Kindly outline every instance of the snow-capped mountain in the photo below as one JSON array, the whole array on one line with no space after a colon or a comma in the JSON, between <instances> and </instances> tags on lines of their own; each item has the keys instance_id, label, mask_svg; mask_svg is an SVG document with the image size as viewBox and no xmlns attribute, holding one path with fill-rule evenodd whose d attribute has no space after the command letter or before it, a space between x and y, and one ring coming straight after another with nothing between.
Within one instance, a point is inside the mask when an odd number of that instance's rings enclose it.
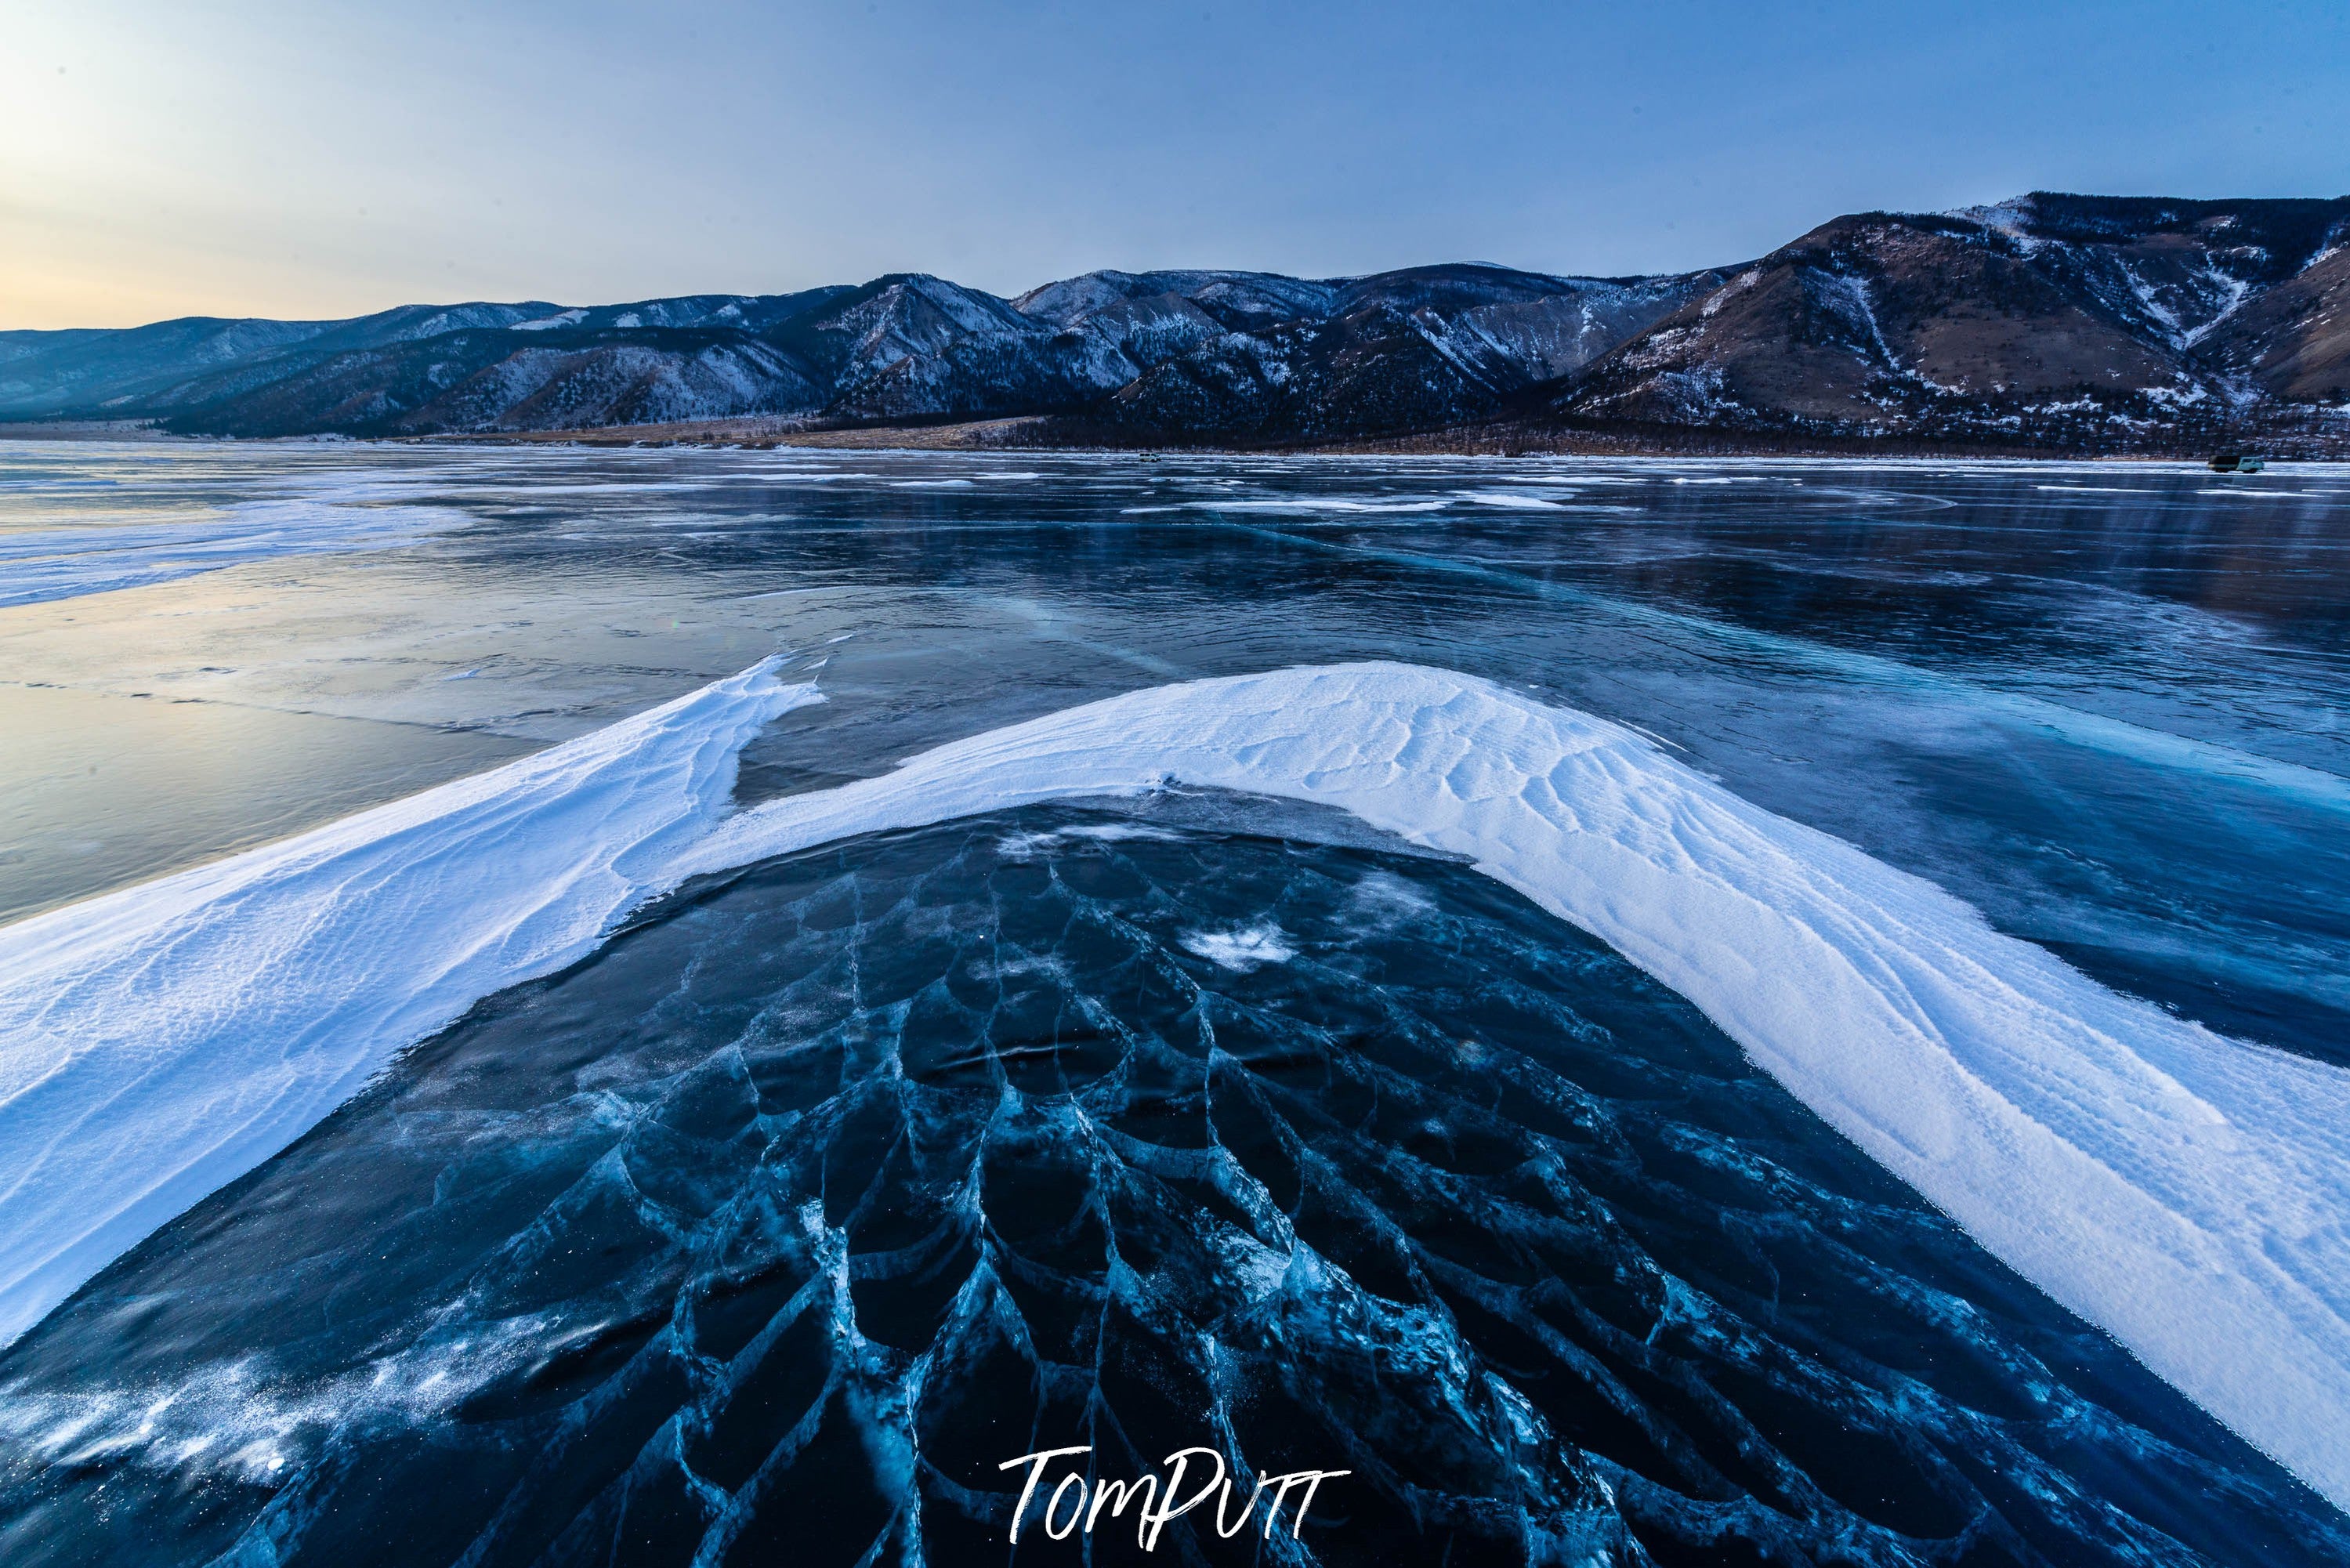
<instances>
[{"instance_id":1,"label":"snow-capped mountain","mask_svg":"<svg viewBox=\"0 0 2350 1568\"><path fill-rule=\"evenodd\" d=\"M1725 279L1547 393L1534 417L1575 424L2126 448L2246 428L2305 426L2321 438L2350 393L2350 317L2341 313L2350 273L2350 200L2219 202L2041 194L1946 215L1871 213L1838 218Z\"/></svg>"},{"instance_id":2,"label":"snow-capped mountain","mask_svg":"<svg viewBox=\"0 0 2350 1568\"><path fill-rule=\"evenodd\" d=\"M185 318L126 330L0 331L0 418L40 417L52 412L120 414L125 409L143 412L177 388L209 372L267 361L312 358L338 350L422 340L468 329L514 327L548 317L560 308L543 301L515 304L411 305L358 318L327 321Z\"/></svg>"},{"instance_id":3,"label":"snow-capped mountain","mask_svg":"<svg viewBox=\"0 0 2350 1568\"><path fill-rule=\"evenodd\" d=\"M1232 323L1145 370L1097 410L1097 417L1135 429L1222 434L1246 439L1306 440L1438 427L1489 416L1525 389L1573 372L1703 289L1715 275L1619 280L1551 277L1482 265L1455 265L1391 273L1333 285L1315 312Z\"/></svg>"},{"instance_id":4,"label":"snow-capped mountain","mask_svg":"<svg viewBox=\"0 0 2350 1568\"><path fill-rule=\"evenodd\" d=\"M923 421L1033 412L1084 413L1109 428L1146 434L1162 425L1261 440L1418 428L1489 415L1511 394L1579 367L1685 298L1706 279L1559 279L1472 264L1321 282L1235 272L1089 273L1007 300L920 274L780 296L701 296L586 308L529 304L413 306L344 323L174 322L123 333L0 334L0 417L145 416L186 432L387 434L554 429L775 413L854 421Z\"/></svg>"},{"instance_id":5,"label":"snow-capped mountain","mask_svg":"<svg viewBox=\"0 0 2350 1568\"><path fill-rule=\"evenodd\" d=\"M121 331L0 332L0 419L138 418L189 433L369 435L547 430L781 414L816 423L902 423L1031 414L1065 415L1064 434L1134 441L1306 442L1471 425L1665 438L1693 431L1799 440L1877 438L2093 449L2165 446L2260 431L2323 445L2350 437L2350 200L2194 202L2036 194L1956 213L1842 216L1753 263L1683 275L1614 279L1550 276L1473 263L1322 280L1232 271L1092 272L1006 299L921 274L775 296L703 295L588 307L535 302L407 306L343 322L186 319Z\"/></svg>"}]
</instances>

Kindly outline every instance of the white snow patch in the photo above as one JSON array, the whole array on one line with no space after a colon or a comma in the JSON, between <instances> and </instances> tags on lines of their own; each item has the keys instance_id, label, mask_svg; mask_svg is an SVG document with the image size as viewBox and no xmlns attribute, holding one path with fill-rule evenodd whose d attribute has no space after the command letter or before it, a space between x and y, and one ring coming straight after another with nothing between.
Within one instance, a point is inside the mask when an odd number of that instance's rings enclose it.
<instances>
[{"instance_id":1,"label":"white snow patch","mask_svg":"<svg viewBox=\"0 0 2350 1568\"><path fill-rule=\"evenodd\" d=\"M2027 233L2027 226L2036 219L2036 207L2028 196L2013 198L1996 203L1953 210L1944 215L1966 218L2007 235L2024 255L2030 256L2053 243Z\"/></svg>"},{"instance_id":2,"label":"white snow patch","mask_svg":"<svg viewBox=\"0 0 2350 1568\"><path fill-rule=\"evenodd\" d=\"M537 331L552 329L574 325L586 317L587 310L580 308L571 308L550 316L511 324L508 329L515 331Z\"/></svg>"},{"instance_id":3,"label":"white snow patch","mask_svg":"<svg viewBox=\"0 0 2350 1568\"><path fill-rule=\"evenodd\" d=\"M1701 308L1701 317L1708 318L1714 317L1734 294L1746 292L1756 286L1762 275L1759 269L1749 269L1715 291L1707 299Z\"/></svg>"},{"instance_id":4,"label":"white snow patch","mask_svg":"<svg viewBox=\"0 0 2350 1568\"><path fill-rule=\"evenodd\" d=\"M2165 337L2177 347L2185 342L2180 323L2175 312L2162 301L2153 286L2149 285L2137 270L2124 264L2120 269L2142 308L2158 326Z\"/></svg>"},{"instance_id":5,"label":"white snow patch","mask_svg":"<svg viewBox=\"0 0 2350 1568\"><path fill-rule=\"evenodd\" d=\"M1448 497L1391 501L1335 497L1285 499L1248 499L1227 501L1198 501L1168 505L1122 509L1121 515L1182 510L1272 514L1309 514L1326 513L1363 514L1411 514L1444 510L1452 504Z\"/></svg>"},{"instance_id":6,"label":"white snow patch","mask_svg":"<svg viewBox=\"0 0 2350 1568\"><path fill-rule=\"evenodd\" d=\"M1864 330L1883 362L1898 368L1898 363L1883 336L1874 308L1867 280L1858 275L1821 271L1814 274L1834 294L1841 297L1846 308L1848 324Z\"/></svg>"},{"instance_id":7,"label":"white snow patch","mask_svg":"<svg viewBox=\"0 0 2350 1568\"><path fill-rule=\"evenodd\" d=\"M1076 826L1050 831L1009 833L998 840L1000 852L1008 859L1025 861L1076 840L1109 843L1133 841L1181 842L1183 835L1141 824L1107 823Z\"/></svg>"},{"instance_id":8,"label":"white snow patch","mask_svg":"<svg viewBox=\"0 0 2350 1568\"><path fill-rule=\"evenodd\" d=\"M0 607L49 601L158 583L280 556L369 550L408 545L432 535L463 527L474 519L452 508L418 505L350 505L289 500L247 502L216 512L163 523L96 524L0 534Z\"/></svg>"},{"instance_id":9,"label":"white snow patch","mask_svg":"<svg viewBox=\"0 0 2350 1568\"><path fill-rule=\"evenodd\" d=\"M318 1384L289 1390L257 1356L214 1366L179 1381L140 1386L109 1382L103 1369L70 1395L0 1386L0 1434L48 1465L85 1466L136 1455L155 1465L270 1485L338 1427L388 1416L411 1426L443 1415L479 1389L609 1326L601 1323L565 1326L534 1312L503 1319L454 1340L434 1336Z\"/></svg>"},{"instance_id":10,"label":"white snow patch","mask_svg":"<svg viewBox=\"0 0 2350 1568\"><path fill-rule=\"evenodd\" d=\"M1186 950L1235 972L1248 972L1266 964L1285 962L1295 956L1295 950L1284 939L1284 933L1273 922L1265 921L1229 930L1186 932L1180 940Z\"/></svg>"},{"instance_id":11,"label":"white snow patch","mask_svg":"<svg viewBox=\"0 0 2350 1568\"><path fill-rule=\"evenodd\" d=\"M1513 510L1549 510L1563 509L1559 501L1524 493L1482 491L1454 492L1456 498L1471 504Z\"/></svg>"},{"instance_id":12,"label":"white snow patch","mask_svg":"<svg viewBox=\"0 0 2350 1568\"><path fill-rule=\"evenodd\" d=\"M1180 842L1183 837L1181 834L1141 824L1107 823L1073 826L1064 831L1066 836L1106 842L1146 841L1165 842Z\"/></svg>"},{"instance_id":13,"label":"white snow patch","mask_svg":"<svg viewBox=\"0 0 2350 1568\"><path fill-rule=\"evenodd\" d=\"M816 694L777 686L765 666L536 758L221 864L0 929L0 1334L16 1331L151 1226L276 1149L354 1089L392 1051L448 1022L473 999L588 951L619 912L679 879L836 840L1068 797L1145 794L1171 781L1334 805L1421 847L1455 856L1599 938L1688 997L1787 1088L2007 1262L2338 1503L2350 1503L2350 1073L2227 1037L2099 985L1928 882L1742 800L1624 727L1450 671L1362 663L1200 681L1139 691L934 748L887 775L770 802L717 825L738 745L771 715ZM1270 962L1295 956L1274 926L1186 937L1211 961Z\"/></svg>"},{"instance_id":14,"label":"white snow patch","mask_svg":"<svg viewBox=\"0 0 2350 1568\"><path fill-rule=\"evenodd\" d=\"M2221 302L2214 314L2199 326L2185 332L2180 338L2182 346L2191 347L2199 342L2239 310L2250 296L2251 288L2250 282L2208 266L2201 270L2203 278L2214 286Z\"/></svg>"},{"instance_id":15,"label":"white snow patch","mask_svg":"<svg viewBox=\"0 0 2350 1568\"><path fill-rule=\"evenodd\" d=\"M338 1106L399 1050L446 1025L480 997L575 961L591 950L617 917L667 884L668 867L727 809L740 746L777 713L820 699L811 685L779 685L768 662L641 714L536 754L242 855L0 928L0 1344L13 1338L127 1247L197 1199L264 1161Z\"/></svg>"},{"instance_id":16,"label":"white snow patch","mask_svg":"<svg viewBox=\"0 0 2350 1568\"><path fill-rule=\"evenodd\" d=\"M889 775L761 805L691 846L671 874L713 870L836 839L1074 795L1143 792L1170 780L1334 805L1424 847L1461 855L1552 913L1583 927L1688 997L1787 1088L2057 1300L2113 1334L2147 1366L2338 1502L2350 1502L2350 1073L2228 1037L2095 983L2040 947L1994 932L1968 905L1828 836L1756 808L1622 727L1455 673L1367 663L1208 680L1145 691L993 732L923 753Z\"/></svg>"}]
</instances>

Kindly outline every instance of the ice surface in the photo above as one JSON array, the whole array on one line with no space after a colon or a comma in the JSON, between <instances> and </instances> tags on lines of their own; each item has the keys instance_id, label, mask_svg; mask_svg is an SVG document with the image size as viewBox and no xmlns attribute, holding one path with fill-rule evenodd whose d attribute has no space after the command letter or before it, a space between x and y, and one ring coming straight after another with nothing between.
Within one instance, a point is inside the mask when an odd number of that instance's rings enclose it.
<instances>
[{"instance_id":1,"label":"ice surface","mask_svg":"<svg viewBox=\"0 0 2350 1568\"><path fill-rule=\"evenodd\" d=\"M814 693L779 688L764 667L553 753L255 854L0 932L0 1165L21 1173L0 1197L0 1327L13 1333L149 1227L263 1158L331 1108L390 1054L488 992L588 952L615 917L659 887L846 838L1080 795L1138 794L1174 781L1337 807L1419 847L1460 856L1679 990L1801 1100L2051 1295L2115 1334L2151 1368L2337 1501L2350 1496L2350 1075L2211 1033L2092 982L2040 948L1997 934L1967 905L1838 841L1752 806L1624 728L1468 677L1409 665L1304 668L1139 691L933 749L885 776L775 801L714 826L739 744L770 715Z\"/></svg>"},{"instance_id":2,"label":"ice surface","mask_svg":"<svg viewBox=\"0 0 2350 1568\"><path fill-rule=\"evenodd\" d=\"M305 501L255 501L180 523L93 525L0 533L0 607L57 599L161 582L283 555L387 548L411 544L430 535L464 526L473 519L452 508L415 505L373 506L329 504Z\"/></svg>"},{"instance_id":3,"label":"ice surface","mask_svg":"<svg viewBox=\"0 0 2350 1568\"><path fill-rule=\"evenodd\" d=\"M1690 999L1798 1097L2054 1297L2115 1334L2155 1371L2339 1503L2350 1505L2350 1074L2223 1036L2096 984L2034 945L1997 934L1967 905L1829 836L1755 808L1621 727L1463 676L1396 664L1364 663L1202 681L1133 693L937 748L882 778L773 802L734 818L689 851L677 872L712 871L855 834L915 826L1064 796L1146 790L1170 780L1334 805L1417 844L1471 857L1482 870L1606 941Z\"/></svg>"},{"instance_id":4,"label":"ice surface","mask_svg":"<svg viewBox=\"0 0 2350 1568\"><path fill-rule=\"evenodd\" d=\"M1465 491L1455 493L1458 498L1472 504L1503 509L1542 511L1561 509L1559 501L1524 493L1485 491ZM1572 495L1572 491L1557 493L1565 495Z\"/></svg>"},{"instance_id":5,"label":"ice surface","mask_svg":"<svg viewBox=\"0 0 2350 1568\"><path fill-rule=\"evenodd\" d=\"M766 664L548 751L245 854L0 929L0 1343L16 1336L100 1266L190 1203L262 1162L337 1106L399 1049L447 1024L481 996L579 959L657 883L666 863L728 806L740 746L778 712L817 699L812 686L785 686Z\"/></svg>"},{"instance_id":6,"label":"ice surface","mask_svg":"<svg viewBox=\"0 0 2350 1568\"><path fill-rule=\"evenodd\" d=\"M2340 1568L2350 1525L1830 1131L1668 987L1457 859L1407 849L1335 809L1211 791L1153 791L833 842L696 887L632 917L591 960L499 994L411 1054L281 1157L180 1217L0 1355L0 1560L13 1568L411 1568L414 1564L1000 1563L1019 1482L997 1468L1013 1451L1090 1441L1097 1474L1139 1473L1177 1447L1211 1439L1259 1474L1313 1464L1357 1472L1275 1556L1178 1522L1150 1561L1402 1568L1408 1565L1825 1563L1978 1568ZM1240 971L1193 953L1186 936L1275 926L1294 958ZM1095 1562L1143 1561L1106 1535Z\"/></svg>"},{"instance_id":7,"label":"ice surface","mask_svg":"<svg viewBox=\"0 0 2350 1568\"><path fill-rule=\"evenodd\" d=\"M2255 784L2306 805L2350 814L2350 783L2342 774L2157 725L2142 724L2006 687L1972 680L1928 664L1908 662L1839 645L1715 620L1624 596L1595 594L1579 587L1461 556L1321 538L1305 533L1268 531L1263 535L1284 545L1483 582L1602 611L1628 624L1698 638L1732 656L1783 659L1808 670L1944 701L1954 699L1988 718L2048 732L2068 742L2169 770L2201 774L2233 784ZM1814 486L1814 496L1831 493Z\"/></svg>"},{"instance_id":8,"label":"ice surface","mask_svg":"<svg viewBox=\"0 0 2350 1568\"><path fill-rule=\"evenodd\" d=\"M1453 504L1451 496L1398 499L1332 497L1199 501L1122 508L1120 515L1142 515L1183 511L1256 514L1315 516L1342 514L1424 514L1446 510Z\"/></svg>"}]
</instances>

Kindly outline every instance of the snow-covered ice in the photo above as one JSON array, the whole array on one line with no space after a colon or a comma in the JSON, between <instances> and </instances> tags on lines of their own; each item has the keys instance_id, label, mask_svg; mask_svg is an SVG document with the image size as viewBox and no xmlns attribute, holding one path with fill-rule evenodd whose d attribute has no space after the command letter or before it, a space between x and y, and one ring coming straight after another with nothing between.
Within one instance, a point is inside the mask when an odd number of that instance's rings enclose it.
<instances>
[{"instance_id":1,"label":"snow-covered ice","mask_svg":"<svg viewBox=\"0 0 2350 1568\"><path fill-rule=\"evenodd\" d=\"M419 505L350 505L291 500L250 502L173 524L103 524L0 533L0 607L66 598L161 582L280 556L396 547L469 524L473 518L452 508Z\"/></svg>"},{"instance_id":2,"label":"snow-covered ice","mask_svg":"<svg viewBox=\"0 0 2350 1568\"><path fill-rule=\"evenodd\" d=\"M585 956L619 915L660 886L665 866L727 808L740 746L780 711L818 699L811 686L784 686L766 663L662 706L534 755L247 853L0 929L0 1344L16 1335L109 1261L189 1205L265 1160L341 1104L397 1051L446 1025L481 997Z\"/></svg>"},{"instance_id":3,"label":"snow-covered ice","mask_svg":"<svg viewBox=\"0 0 2350 1568\"><path fill-rule=\"evenodd\" d=\"M14 1332L145 1231L281 1146L359 1085L380 1062L490 992L578 957L633 903L678 880L845 838L1073 796L1146 793L1172 782L1331 805L1424 848L1469 857L1482 871L1599 938L1685 996L1809 1106L2054 1297L2116 1336L2150 1367L2339 1503L2350 1503L2350 1073L2214 1033L2088 980L2039 947L1998 934L1965 903L1840 841L1755 807L1624 727L1441 670L1379 663L1303 668L1145 690L936 747L884 776L775 801L720 822L736 748L770 715L815 693L779 686L764 667L536 758L285 844L0 932L0 1162L17 1172L0 1204L0 1331ZM1248 950L1270 960L1277 931Z\"/></svg>"},{"instance_id":4,"label":"snow-covered ice","mask_svg":"<svg viewBox=\"0 0 2350 1568\"><path fill-rule=\"evenodd\" d=\"M1243 973L1266 964L1285 962L1296 955L1278 926L1268 921L1226 930L1203 930L1186 933L1181 940L1183 948L1228 970Z\"/></svg>"},{"instance_id":5,"label":"snow-covered ice","mask_svg":"<svg viewBox=\"0 0 2350 1568\"><path fill-rule=\"evenodd\" d=\"M1302 669L1146 690L929 751L887 776L771 803L733 819L690 851L679 872L717 869L839 838L1066 796L1144 791L1171 781L1334 805L1422 846L1470 856L1482 870L1601 939L1692 1001L1795 1096L2057 1300L2116 1335L2151 1368L2339 1503L2350 1503L2350 1073L2216 1033L2092 981L2037 946L2001 935L1963 902L1836 839L1755 807L1620 726L1451 672L1384 663Z\"/></svg>"}]
</instances>

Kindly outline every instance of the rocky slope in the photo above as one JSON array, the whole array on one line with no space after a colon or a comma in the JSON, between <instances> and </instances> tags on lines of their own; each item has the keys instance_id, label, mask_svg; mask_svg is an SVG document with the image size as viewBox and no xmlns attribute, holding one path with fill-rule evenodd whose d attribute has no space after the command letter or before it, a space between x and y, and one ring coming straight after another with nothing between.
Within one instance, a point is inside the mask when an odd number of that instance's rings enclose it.
<instances>
[{"instance_id":1,"label":"rocky slope","mask_svg":"<svg viewBox=\"0 0 2350 1568\"><path fill-rule=\"evenodd\" d=\"M775 414L837 421L919 421L1034 412L1076 412L1144 440L1172 431L1276 441L1417 428L1492 415L1509 395L1577 368L1686 298L1704 279L1566 280L1480 265L1452 265L1331 282L1231 272L1092 273L1005 300L928 275L902 275L793 296L693 297L570 310L542 303L406 310L346 323L178 322L121 333L0 334L0 418L149 417L189 433L274 434L550 430Z\"/></svg>"},{"instance_id":2,"label":"rocky slope","mask_svg":"<svg viewBox=\"0 0 2350 1568\"><path fill-rule=\"evenodd\" d=\"M917 423L1035 413L1066 416L1056 430L1113 441L1292 444L1471 426L1511 429L1523 439L1717 437L1778 442L1880 441L2062 450L2186 449L2247 438L2304 451L2350 444L2350 200L2194 202L2039 194L1960 213L1842 216L1753 263L1686 275L1623 279L1558 277L1469 263L1324 281L1236 271L1093 272L1006 299L919 274L779 296L697 296L584 308L537 302L407 307L343 322L182 320L123 331L0 332L0 419L145 418L186 433L384 435L559 430L769 416L817 424Z\"/></svg>"},{"instance_id":3,"label":"rocky slope","mask_svg":"<svg viewBox=\"0 0 2350 1568\"><path fill-rule=\"evenodd\" d=\"M1113 427L1197 436L1303 441L1443 426L1488 415L1530 387L1572 373L1719 279L1712 274L1632 280L1565 279L1475 265L1415 269L1340 283L1295 314L1227 317L1182 351L1148 367L1094 411Z\"/></svg>"},{"instance_id":4,"label":"rocky slope","mask_svg":"<svg viewBox=\"0 0 2350 1568\"><path fill-rule=\"evenodd\" d=\"M1939 215L1870 213L1836 219L1743 269L1544 393L1524 417L1569 426L1725 431L1846 438L1918 437L1979 444L2127 450L2261 432L2350 436L2350 319L2342 313L2350 275L2350 200L2196 202L2038 194L1991 208Z\"/></svg>"}]
</instances>

